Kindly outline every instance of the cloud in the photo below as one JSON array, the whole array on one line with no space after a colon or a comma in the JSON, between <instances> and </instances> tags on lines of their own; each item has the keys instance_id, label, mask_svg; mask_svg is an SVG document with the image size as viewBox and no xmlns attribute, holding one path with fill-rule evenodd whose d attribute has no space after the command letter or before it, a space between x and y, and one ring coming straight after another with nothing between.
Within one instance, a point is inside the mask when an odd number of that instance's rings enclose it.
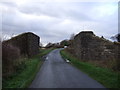
<instances>
[{"instance_id":1,"label":"cloud","mask_svg":"<svg viewBox=\"0 0 120 90\"><path fill-rule=\"evenodd\" d=\"M14 34L15 35L25 32L26 32L30 31L35 33L41 37L41 41L45 44L49 42L56 42L60 41L64 39L68 39L72 33L76 33L75 34L83 30L93 30L97 35L102 36L102 35L108 38L112 36L117 33L118 28L117 23L118 18L117 17L118 12L117 9L117 3L115 2L69 2L44 2L41 1L35 2L31 0L19 1L12 0L11 2L2 2L1 1L0 6L2 9L2 30L3 35L7 35L8 37Z\"/></svg>"}]
</instances>

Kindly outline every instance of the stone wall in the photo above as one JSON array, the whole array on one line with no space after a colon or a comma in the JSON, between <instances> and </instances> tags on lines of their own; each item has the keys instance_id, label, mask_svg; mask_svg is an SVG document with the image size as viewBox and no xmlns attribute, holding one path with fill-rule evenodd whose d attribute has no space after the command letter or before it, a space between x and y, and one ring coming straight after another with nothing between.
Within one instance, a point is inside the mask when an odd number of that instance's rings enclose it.
<instances>
[{"instance_id":1,"label":"stone wall","mask_svg":"<svg viewBox=\"0 0 120 90\"><path fill-rule=\"evenodd\" d=\"M39 42L40 38L36 35L31 33L30 35L30 33L27 35L28 39L28 56L32 56L38 54L39 52Z\"/></svg>"},{"instance_id":2,"label":"stone wall","mask_svg":"<svg viewBox=\"0 0 120 90\"><path fill-rule=\"evenodd\" d=\"M97 36L91 31L83 31L76 35L72 43L69 47L69 49L72 49L72 53L77 57L82 60L86 61L91 60L116 60L118 57L118 46L120 46L120 44L117 44L107 40L103 38L101 38Z\"/></svg>"},{"instance_id":3,"label":"stone wall","mask_svg":"<svg viewBox=\"0 0 120 90\"><path fill-rule=\"evenodd\" d=\"M38 54L39 52L39 37L36 35L30 32L26 33L24 33L10 39L11 40L3 41L2 44L2 75L3 77L7 77L11 75L12 73L16 72L18 66L22 63L24 63L24 59L19 59L22 58L27 57L31 57Z\"/></svg>"},{"instance_id":4,"label":"stone wall","mask_svg":"<svg viewBox=\"0 0 120 90\"><path fill-rule=\"evenodd\" d=\"M20 49L20 53L22 56L26 56L30 57L34 55L38 54L39 50L39 38L40 40L39 36L36 35L30 32L26 33L24 33L12 38L13 39L8 40L3 42L3 45L5 43L6 44L10 44Z\"/></svg>"}]
</instances>

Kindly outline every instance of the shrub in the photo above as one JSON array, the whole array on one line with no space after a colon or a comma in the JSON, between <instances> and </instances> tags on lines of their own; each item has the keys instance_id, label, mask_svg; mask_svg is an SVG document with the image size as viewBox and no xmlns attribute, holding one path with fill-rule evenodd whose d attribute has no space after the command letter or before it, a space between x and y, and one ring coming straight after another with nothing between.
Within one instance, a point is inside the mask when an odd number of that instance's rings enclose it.
<instances>
[{"instance_id":1,"label":"shrub","mask_svg":"<svg viewBox=\"0 0 120 90\"><path fill-rule=\"evenodd\" d=\"M7 43L3 42L2 45L2 66L3 72L3 76L8 76L15 71L14 65L15 67L16 64L16 60L20 58L20 52L19 48L16 47L9 43Z\"/></svg>"}]
</instances>

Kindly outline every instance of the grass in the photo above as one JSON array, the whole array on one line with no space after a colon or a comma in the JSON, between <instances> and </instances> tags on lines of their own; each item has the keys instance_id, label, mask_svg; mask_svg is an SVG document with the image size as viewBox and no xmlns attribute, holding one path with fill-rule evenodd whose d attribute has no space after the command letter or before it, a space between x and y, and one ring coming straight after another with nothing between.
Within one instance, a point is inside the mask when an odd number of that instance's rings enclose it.
<instances>
[{"instance_id":1,"label":"grass","mask_svg":"<svg viewBox=\"0 0 120 90\"><path fill-rule=\"evenodd\" d=\"M70 60L70 63L79 69L87 74L91 77L96 80L102 84L107 88L120 88L118 81L118 76L120 76L120 72L114 72L111 70L106 68L102 68L86 62L83 62L79 60L66 51L64 50L63 50L60 52L63 58Z\"/></svg>"},{"instance_id":2,"label":"grass","mask_svg":"<svg viewBox=\"0 0 120 90\"><path fill-rule=\"evenodd\" d=\"M54 49L43 49L45 50L40 50L40 54L33 57L29 59L27 57L24 63L20 65L16 73L14 73L9 77L5 79L4 78L2 84L3 86L1 87L6 88L27 88L31 83L35 77L37 72L38 72L39 69L42 64L43 60L42 62L41 57L47 54Z\"/></svg>"},{"instance_id":3,"label":"grass","mask_svg":"<svg viewBox=\"0 0 120 90\"><path fill-rule=\"evenodd\" d=\"M48 49L40 49L40 56L43 56L47 54L56 48L50 48Z\"/></svg>"}]
</instances>

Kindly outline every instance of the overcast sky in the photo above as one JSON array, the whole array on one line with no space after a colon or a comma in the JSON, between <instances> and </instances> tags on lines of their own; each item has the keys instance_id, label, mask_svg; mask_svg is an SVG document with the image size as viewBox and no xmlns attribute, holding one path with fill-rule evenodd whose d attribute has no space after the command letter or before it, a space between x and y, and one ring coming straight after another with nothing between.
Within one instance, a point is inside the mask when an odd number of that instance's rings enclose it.
<instances>
[{"instance_id":1,"label":"overcast sky","mask_svg":"<svg viewBox=\"0 0 120 90\"><path fill-rule=\"evenodd\" d=\"M50 2L38 0L39 1L31 0L13 0L5 2L0 2L0 8L2 8L2 18L0 19L2 22L2 38L8 38L14 35L17 35L26 32L32 32L40 36L41 40L42 43L45 44L49 42L58 42L65 39L69 39L70 35L74 33L75 34L79 33L79 32L88 30L89 32L90 30L92 31L98 36L104 36L104 37L109 39L112 36L118 33L118 3L116 2L82 2L71 0L71 1L59 2L55 1L55 2L52 1Z\"/></svg>"}]
</instances>

